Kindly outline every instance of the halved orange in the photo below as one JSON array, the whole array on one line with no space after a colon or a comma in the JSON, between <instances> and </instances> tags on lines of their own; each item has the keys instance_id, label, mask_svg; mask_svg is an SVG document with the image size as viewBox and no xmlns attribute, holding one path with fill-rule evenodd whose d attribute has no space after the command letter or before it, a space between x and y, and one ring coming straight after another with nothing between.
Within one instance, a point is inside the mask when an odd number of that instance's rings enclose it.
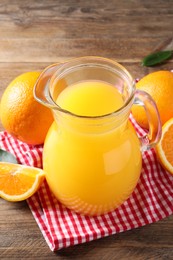
<instances>
[{"instance_id":1,"label":"halved orange","mask_svg":"<svg viewBox=\"0 0 173 260\"><path fill-rule=\"evenodd\" d=\"M166 170L172 174L173 174L173 118L172 118L169 120L163 125L162 130L162 136L160 141L156 147L156 153L161 164Z\"/></svg>"},{"instance_id":2,"label":"halved orange","mask_svg":"<svg viewBox=\"0 0 173 260\"><path fill-rule=\"evenodd\" d=\"M9 162L0 162L0 197L1 197L6 200L11 201L21 201L26 199L33 195L39 188L43 181L45 177L45 175L44 171L38 168L24 165L8 163Z\"/></svg>"}]
</instances>

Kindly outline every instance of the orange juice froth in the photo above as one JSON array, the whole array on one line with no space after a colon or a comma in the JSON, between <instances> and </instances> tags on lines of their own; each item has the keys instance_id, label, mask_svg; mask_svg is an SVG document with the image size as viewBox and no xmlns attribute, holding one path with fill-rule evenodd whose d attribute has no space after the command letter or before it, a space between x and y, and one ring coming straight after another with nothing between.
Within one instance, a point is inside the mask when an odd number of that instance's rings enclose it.
<instances>
[{"instance_id":1,"label":"orange juice froth","mask_svg":"<svg viewBox=\"0 0 173 260\"><path fill-rule=\"evenodd\" d=\"M112 210L118 206L128 198L136 185L139 178L141 167L141 155L139 147L139 141L133 128L128 120L124 120L119 124L109 128L109 124L102 128L101 121L104 125L103 119L96 118L97 122L94 129L86 121L91 119L79 118L72 118L66 125L60 119L58 123L54 123L50 129L45 142L43 155L44 169L47 173L46 178L51 189L57 198L64 204L77 212L92 215L102 214ZM123 98L116 88L106 83L99 81L85 81L70 86L63 90L57 99L57 103L61 108L81 116L99 116L109 114L121 108L124 103ZM79 120L79 132L75 124L75 120ZM81 131L80 126L84 125L85 131Z\"/></svg>"}]
</instances>

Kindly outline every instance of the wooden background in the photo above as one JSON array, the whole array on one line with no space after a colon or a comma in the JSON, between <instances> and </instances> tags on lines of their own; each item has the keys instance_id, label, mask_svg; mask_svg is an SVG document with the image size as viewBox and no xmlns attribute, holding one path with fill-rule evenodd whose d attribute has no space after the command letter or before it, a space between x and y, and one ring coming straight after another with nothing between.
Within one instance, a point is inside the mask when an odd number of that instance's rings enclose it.
<instances>
[{"instance_id":1,"label":"wooden background","mask_svg":"<svg viewBox=\"0 0 173 260\"><path fill-rule=\"evenodd\" d=\"M115 59L127 68L134 77L141 77L150 72L162 69L173 69L173 59L159 66L151 68L141 67L141 60L144 56L156 50L173 48L173 0L167 0L111 0L107 1L103 0L75 0L42 0L38 1L30 0L0 0L0 97L11 80L21 73L34 70L41 70L51 63L62 61L72 57L91 55L96 55ZM0 198L0 259L97 259L101 260L118 259L157 259L173 259L173 220L172 216L156 223L140 228L81 245L69 248L53 253L49 249L26 203L9 203ZM1 124L0 130L3 130Z\"/></svg>"}]
</instances>

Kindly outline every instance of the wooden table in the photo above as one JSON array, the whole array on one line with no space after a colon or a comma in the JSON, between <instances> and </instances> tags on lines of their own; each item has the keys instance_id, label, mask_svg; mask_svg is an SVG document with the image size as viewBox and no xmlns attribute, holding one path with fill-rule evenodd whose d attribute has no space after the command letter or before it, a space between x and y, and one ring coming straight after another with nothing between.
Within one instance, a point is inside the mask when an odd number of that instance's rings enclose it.
<instances>
[{"instance_id":1,"label":"wooden table","mask_svg":"<svg viewBox=\"0 0 173 260\"><path fill-rule=\"evenodd\" d=\"M157 67L147 68L140 65L143 57L151 52L164 48L173 48L173 1L167 0L147 1L139 0L112 0L108 1L102 0L88 1L76 0L44 0L40 1L30 0L0 0L0 97L11 80L16 76L24 72L35 70L41 70L51 63L62 61L74 57L89 55L97 55L115 59L123 65L136 77L141 77L150 72L162 69L173 69L173 59ZM0 198L0 259L106 259L157 259L173 259L173 216L156 223L85 244L61 250L55 253L50 251L26 203L9 203Z\"/></svg>"}]
</instances>

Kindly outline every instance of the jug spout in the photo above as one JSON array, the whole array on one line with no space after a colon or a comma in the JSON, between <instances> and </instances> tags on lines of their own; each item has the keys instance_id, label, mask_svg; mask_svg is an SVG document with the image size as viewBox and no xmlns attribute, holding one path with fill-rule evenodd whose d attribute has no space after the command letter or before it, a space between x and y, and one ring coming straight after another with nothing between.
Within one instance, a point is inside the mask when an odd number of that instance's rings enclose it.
<instances>
[{"instance_id":1,"label":"jug spout","mask_svg":"<svg viewBox=\"0 0 173 260\"><path fill-rule=\"evenodd\" d=\"M53 108L55 104L54 104L53 100L50 95L50 87L49 89L51 79L55 72L56 72L57 68L60 64L56 63L57 64L53 64L44 69L40 76L39 77L35 85L34 90L34 97L37 101L43 105L44 105L50 108Z\"/></svg>"}]
</instances>

